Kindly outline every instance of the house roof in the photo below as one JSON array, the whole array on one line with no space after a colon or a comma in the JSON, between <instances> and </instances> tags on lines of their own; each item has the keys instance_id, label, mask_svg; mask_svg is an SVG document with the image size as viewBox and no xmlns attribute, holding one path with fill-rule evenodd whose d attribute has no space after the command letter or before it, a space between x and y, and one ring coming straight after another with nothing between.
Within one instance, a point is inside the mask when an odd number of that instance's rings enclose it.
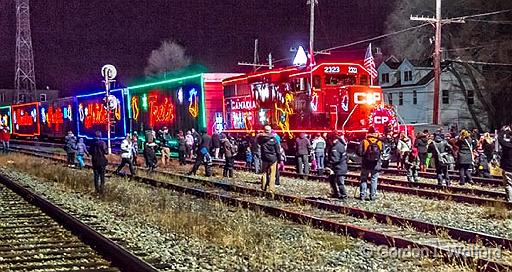
<instances>
[{"instance_id":1,"label":"house roof","mask_svg":"<svg viewBox=\"0 0 512 272\"><path fill-rule=\"evenodd\" d=\"M396 69L400 66L401 62L396 62L393 60L388 59L388 60L385 61L385 64L392 69Z\"/></svg>"}]
</instances>

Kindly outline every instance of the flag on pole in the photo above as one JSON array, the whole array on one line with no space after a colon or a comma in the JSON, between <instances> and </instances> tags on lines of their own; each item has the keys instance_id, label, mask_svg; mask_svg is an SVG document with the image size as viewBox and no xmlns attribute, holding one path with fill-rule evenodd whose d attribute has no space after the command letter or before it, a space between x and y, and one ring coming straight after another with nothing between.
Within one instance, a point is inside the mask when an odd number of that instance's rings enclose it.
<instances>
[{"instance_id":1,"label":"flag on pole","mask_svg":"<svg viewBox=\"0 0 512 272\"><path fill-rule=\"evenodd\" d=\"M378 73L376 69L374 59L372 55L371 46L371 42L368 47L365 55L364 64L365 68L367 69L371 76L372 80L378 77Z\"/></svg>"}]
</instances>

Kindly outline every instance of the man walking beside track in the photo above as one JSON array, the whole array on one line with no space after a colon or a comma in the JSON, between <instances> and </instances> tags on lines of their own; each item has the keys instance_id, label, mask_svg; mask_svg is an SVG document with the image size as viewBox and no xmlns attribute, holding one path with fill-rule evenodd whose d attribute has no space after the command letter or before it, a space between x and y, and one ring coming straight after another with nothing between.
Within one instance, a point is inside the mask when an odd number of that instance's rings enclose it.
<instances>
[{"instance_id":1,"label":"man walking beside track","mask_svg":"<svg viewBox=\"0 0 512 272\"><path fill-rule=\"evenodd\" d=\"M332 196L343 200L348 198L344 183L346 174L348 170L347 161L346 144L341 133L336 133L335 137L333 141L333 145L329 153L328 161L330 165L331 169L329 177L329 181L332 189Z\"/></svg>"},{"instance_id":2,"label":"man walking beside track","mask_svg":"<svg viewBox=\"0 0 512 272\"><path fill-rule=\"evenodd\" d=\"M377 187L379 172L381 169L381 154L383 146L382 142L379 139L379 135L373 127L369 127L368 133L366 137L359 146L358 153L362 158L361 172L360 181L360 200L366 200L367 187L367 183L368 175L371 175L370 193L369 200L375 200L377 192Z\"/></svg>"},{"instance_id":3,"label":"man walking beside track","mask_svg":"<svg viewBox=\"0 0 512 272\"><path fill-rule=\"evenodd\" d=\"M511 125L507 125L502 128L498 134L498 141L502 148L502 154L500 164L503 174L503 178L505 186L506 192L506 196L507 202L512 203L512 130L510 126Z\"/></svg>"},{"instance_id":4,"label":"man walking beside track","mask_svg":"<svg viewBox=\"0 0 512 272\"><path fill-rule=\"evenodd\" d=\"M275 137L271 134L272 130L270 126L266 125L264 129L264 133L257 135L257 141L260 146L261 151L262 169L262 176L261 180L262 184L262 190L266 191L275 192L275 183L277 163L282 160L279 146Z\"/></svg>"},{"instance_id":5,"label":"man walking beside track","mask_svg":"<svg viewBox=\"0 0 512 272\"><path fill-rule=\"evenodd\" d=\"M191 175L195 175L201 164L203 164L205 168L205 176L208 177L212 176L211 166L212 162L212 160L209 152L211 145L211 138L207 133L206 131L202 131L202 135L198 143L198 149L197 149L195 162L191 171L187 174Z\"/></svg>"},{"instance_id":6,"label":"man walking beside track","mask_svg":"<svg viewBox=\"0 0 512 272\"><path fill-rule=\"evenodd\" d=\"M75 165L75 160L76 148L77 140L72 131L69 131L67 136L65 138L65 144L64 148L66 152L67 156L67 162L69 167L74 167Z\"/></svg>"},{"instance_id":7,"label":"man walking beside track","mask_svg":"<svg viewBox=\"0 0 512 272\"><path fill-rule=\"evenodd\" d=\"M94 177L94 183L96 192L100 194L104 194L105 175L106 167L108 163L106 156L108 152L107 145L101 139L101 131L96 131L96 137L90 148L90 152L93 169Z\"/></svg>"},{"instance_id":8,"label":"man walking beside track","mask_svg":"<svg viewBox=\"0 0 512 272\"><path fill-rule=\"evenodd\" d=\"M301 133L300 137L296 139L296 150L297 168L297 172L299 175L306 174L304 175L309 175L309 157L308 157L311 152L311 148L310 141L306 138L306 134L305 133Z\"/></svg>"},{"instance_id":9,"label":"man walking beside track","mask_svg":"<svg viewBox=\"0 0 512 272\"><path fill-rule=\"evenodd\" d=\"M122 160L121 163L115 171L114 173L117 174L121 171L126 164L128 164L131 176L134 176L135 174L132 157L133 155L133 145L132 143L130 134L127 134L124 140L122 141L121 146L121 156Z\"/></svg>"}]
</instances>

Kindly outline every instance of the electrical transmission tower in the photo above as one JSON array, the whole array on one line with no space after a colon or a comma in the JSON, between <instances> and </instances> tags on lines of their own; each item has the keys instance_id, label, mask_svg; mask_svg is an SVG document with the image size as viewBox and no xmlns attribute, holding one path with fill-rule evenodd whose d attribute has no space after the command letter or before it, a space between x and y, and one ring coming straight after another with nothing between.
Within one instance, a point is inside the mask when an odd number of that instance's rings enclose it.
<instances>
[{"instance_id":1,"label":"electrical transmission tower","mask_svg":"<svg viewBox=\"0 0 512 272\"><path fill-rule=\"evenodd\" d=\"M15 80L16 96L13 101L18 102L35 101L35 95L36 85L35 81L34 60L31 35L30 22L29 0L15 0L16 4L16 33Z\"/></svg>"}]
</instances>

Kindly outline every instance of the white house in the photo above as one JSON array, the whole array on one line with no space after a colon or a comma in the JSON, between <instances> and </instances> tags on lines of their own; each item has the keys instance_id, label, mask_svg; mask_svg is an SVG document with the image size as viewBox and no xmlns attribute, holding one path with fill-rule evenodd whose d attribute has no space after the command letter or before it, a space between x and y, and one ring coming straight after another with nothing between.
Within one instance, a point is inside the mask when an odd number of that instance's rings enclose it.
<instances>
[{"instance_id":1,"label":"white house","mask_svg":"<svg viewBox=\"0 0 512 272\"><path fill-rule=\"evenodd\" d=\"M404 122L411 124L432 124L432 119L434 80L434 73L430 60L421 62L405 59L399 61L391 56L378 67L379 81L384 93L386 103L393 105ZM488 129L488 116L481 102L475 92L475 88L469 74L461 64L444 62L441 78L440 99L440 122L445 126L455 125L459 128L479 128L483 130ZM482 80L480 73L476 70L471 70L477 82Z\"/></svg>"}]
</instances>

